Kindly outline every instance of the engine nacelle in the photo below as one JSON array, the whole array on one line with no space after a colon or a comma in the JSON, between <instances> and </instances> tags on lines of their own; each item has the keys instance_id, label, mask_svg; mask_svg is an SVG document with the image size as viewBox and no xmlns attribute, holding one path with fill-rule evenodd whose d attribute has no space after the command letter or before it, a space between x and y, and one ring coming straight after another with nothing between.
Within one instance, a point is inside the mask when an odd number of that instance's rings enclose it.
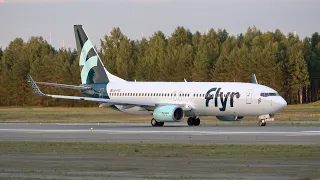
<instances>
[{"instance_id":1,"label":"engine nacelle","mask_svg":"<svg viewBox=\"0 0 320 180\"><path fill-rule=\"evenodd\" d=\"M153 116L156 121L161 122L168 122L179 121L183 120L185 114L182 108L178 106L174 105L167 105L165 106L160 106L156 108L155 109L153 112Z\"/></svg>"},{"instance_id":2,"label":"engine nacelle","mask_svg":"<svg viewBox=\"0 0 320 180\"><path fill-rule=\"evenodd\" d=\"M245 119L244 118L244 116L216 116L217 118L218 119L222 121L237 121Z\"/></svg>"}]
</instances>

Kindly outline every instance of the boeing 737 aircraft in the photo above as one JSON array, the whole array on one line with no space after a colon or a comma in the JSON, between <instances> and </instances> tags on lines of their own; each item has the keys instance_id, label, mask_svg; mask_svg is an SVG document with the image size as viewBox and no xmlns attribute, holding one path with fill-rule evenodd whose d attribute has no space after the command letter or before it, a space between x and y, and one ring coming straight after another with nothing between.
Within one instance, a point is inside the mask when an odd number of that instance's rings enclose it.
<instances>
[{"instance_id":1,"label":"boeing 737 aircraft","mask_svg":"<svg viewBox=\"0 0 320 180\"><path fill-rule=\"evenodd\" d=\"M81 72L81 79L82 83L78 86L41 82L35 82L29 75L29 79L36 94L53 98L55 98L90 101L100 103L99 107L110 107L123 112L138 114L152 114L151 126L163 126L165 122L177 122L182 121L184 117L188 117L187 124L190 126L198 126L200 123L200 116L216 116L219 120L226 121L236 121L244 119L245 116L259 116L259 126L265 126L267 121L272 121L275 114L285 108L287 103L276 91L263 85L258 84L254 74L252 77L253 83L229 82L129 82L114 75L108 72L104 66L98 54L81 25L75 25L74 30L78 52L80 56L79 64ZM42 93L38 87L37 84L80 90L85 97L46 94Z\"/></svg>"}]
</instances>

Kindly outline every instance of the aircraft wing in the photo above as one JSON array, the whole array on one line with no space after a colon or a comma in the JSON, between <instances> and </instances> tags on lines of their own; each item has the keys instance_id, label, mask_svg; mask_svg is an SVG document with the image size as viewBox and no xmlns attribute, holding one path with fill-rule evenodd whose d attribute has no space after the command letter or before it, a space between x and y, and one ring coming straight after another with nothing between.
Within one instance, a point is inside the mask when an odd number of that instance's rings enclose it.
<instances>
[{"instance_id":1,"label":"aircraft wing","mask_svg":"<svg viewBox=\"0 0 320 180\"><path fill-rule=\"evenodd\" d=\"M39 84L51 86L65 88L79 90L87 90L91 89L91 87L79 86L72 85L60 84L53 83L41 82L36 82L34 83Z\"/></svg>"},{"instance_id":2,"label":"aircraft wing","mask_svg":"<svg viewBox=\"0 0 320 180\"><path fill-rule=\"evenodd\" d=\"M133 105L142 107L146 107L146 106L150 107L154 107L164 105L170 105L168 104L160 104L151 102L143 101L136 101L120 100L116 100L101 98L93 98L87 97L73 96L57 95L45 94L41 92L36 83L29 74L28 76L30 84L31 82L32 87L36 94L47 97L53 98L66 99L79 100L90 101L100 103L105 103L117 105ZM173 104L176 105L181 106L182 109L186 111L193 109L189 106L184 104Z\"/></svg>"}]
</instances>

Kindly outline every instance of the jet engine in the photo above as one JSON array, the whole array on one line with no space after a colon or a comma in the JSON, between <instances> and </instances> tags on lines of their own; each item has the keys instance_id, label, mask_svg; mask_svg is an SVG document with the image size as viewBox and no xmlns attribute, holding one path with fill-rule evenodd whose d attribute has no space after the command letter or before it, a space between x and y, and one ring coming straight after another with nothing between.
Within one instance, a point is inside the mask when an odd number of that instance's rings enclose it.
<instances>
[{"instance_id":1,"label":"jet engine","mask_svg":"<svg viewBox=\"0 0 320 180\"><path fill-rule=\"evenodd\" d=\"M155 109L153 112L153 116L156 121L159 122L168 122L179 121L183 120L185 114L182 108L178 106L174 105L166 105L164 106L160 106L156 108Z\"/></svg>"},{"instance_id":2,"label":"jet engine","mask_svg":"<svg viewBox=\"0 0 320 180\"><path fill-rule=\"evenodd\" d=\"M244 118L244 116L216 116L217 118L218 119L222 121L237 121L245 119Z\"/></svg>"}]
</instances>

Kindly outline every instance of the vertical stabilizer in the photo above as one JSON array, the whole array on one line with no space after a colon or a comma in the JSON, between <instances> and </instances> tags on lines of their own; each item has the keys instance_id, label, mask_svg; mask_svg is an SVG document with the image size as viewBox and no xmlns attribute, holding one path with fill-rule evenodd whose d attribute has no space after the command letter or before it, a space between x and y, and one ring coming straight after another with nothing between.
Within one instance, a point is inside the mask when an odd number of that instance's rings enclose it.
<instances>
[{"instance_id":1,"label":"vertical stabilizer","mask_svg":"<svg viewBox=\"0 0 320 180\"><path fill-rule=\"evenodd\" d=\"M109 73L104 66L96 50L93 46L90 40L82 27L82 25L74 25L74 30L77 48L78 53L80 58L79 61L80 70L81 74L81 80L82 84L104 83L119 81L126 81L122 79Z\"/></svg>"}]
</instances>

